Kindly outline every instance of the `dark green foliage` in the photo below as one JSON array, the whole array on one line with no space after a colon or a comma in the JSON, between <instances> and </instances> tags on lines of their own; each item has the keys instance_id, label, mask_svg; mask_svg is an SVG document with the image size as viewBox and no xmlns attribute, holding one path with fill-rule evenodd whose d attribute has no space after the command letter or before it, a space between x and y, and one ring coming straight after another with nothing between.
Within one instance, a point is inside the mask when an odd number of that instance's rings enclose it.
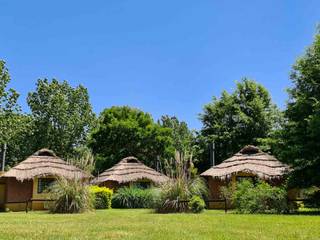
<instances>
[{"instance_id":1,"label":"dark green foliage","mask_svg":"<svg viewBox=\"0 0 320 240\"><path fill-rule=\"evenodd\" d=\"M200 147L199 156L207 164L201 168L208 168L209 163L208 161L209 157L208 144L215 142L216 147L215 151L217 164L239 151L243 146L251 144L258 145L260 139L267 138L272 130L278 127L278 123L280 115L276 107L272 102L269 93L263 86L252 80L245 79L237 83L237 87L235 91L230 94L224 91L219 99L213 98L212 102L204 106L204 111L200 116L203 126L197 141Z\"/></svg>"},{"instance_id":2,"label":"dark green foliage","mask_svg":"<svg viewBox=\"0 0 320 240\"><path fill-rule=\"evenodd\" d=\"M273 187L265 182L258 182L255 186L251 181L245 180L239 183L238 183L235 191L233 194L232 201L234 206L239 213L285 213L289 211L287 201L287 193L285 189L278 187Z\"/></svg>"},{"instance_id":3,"label":"dark green foliage","mask_svg":"<svg viewBox=\"0 0 320 240\"><path fill-rule=\"evenodd\" d=\"M197 150L197 146L195 140L195 132L190 130L187 125L184 121L179 121L177 117L171 117L167 115L161 117L160 121L158 121L161 126L171 129L171 137L173 141L173 146L177 154L178 154L183 158L189 158L189 161L192 166L187 166L192 169L192 174L196 174L197 170L194 166L194 162L198 164L198 159L193 159L194 154ZM164 170L168 175L172 175L168 172L175 168L174 164L176 159L170 158L160 162L160 169Z\"/></svg>"},{"instance_id":4,"label":"dark green foliage","mask_svg":"<svg viewBox=\"0 0 320 240\"><path fill-rule=\"evenodd\" d=\"M34 123L31 115L21 114L15 114L14 117L19 125L19 128L16 128L14 137L8 140L7 144L6 165L6 169L12 167L29 156L34 153L33 136Z\"/></svg>"},{"instance_id":5,"label":"dark green foliage","mask_svg":"<svg viewBox=\"0 0 320 240\"><path fill-rule=\"evenodd\" d=\"M114 107L104 110L100 115L98 123L96 127L92 132L89 146L95 155L97 163L97 171L102 171L112 166L123 158L130 156L135 156L149 166L154 166L158 157L162 158L173 155L174 151L172 145L171 130L155 123L150 115L134 108L124 106L122 107Z\"/></svg>"},{"instance_id":6,"label":"dark green foliage","mask_svg":"<svg viewBox=\"0 0 320 240\"><path fill-rule=\"evenodd\" d=\"M320 210L320 189L316 187L312 187L312 188L307 189L304 193L305 196L303 197L307 199L308 200L304 202L305 206L305 207L312 208L319 208Z\"/></svg>"},{"instance_id":7,"label":"dark green foliage","mask_svg":"<svg viewBox=\"0 0 320 240\"><path fill-rule=\"evenodd\" d=\"M53 213L81 213L92 209L94 200L89 188L86 183L81 180L73 179L69 180L64 178L59 178L49 191L50 197L51 199L55 200L50 207L50 211Z\"/></svg>"},{"instance_id":8,"label":"dark green foliage","mask_svg":"<svg viewBox=\"0 0 320 240\"><path fill-rule=\"evenodd\" d=\"M31 110L35 125L33 142L34 144L34 151L44 147L52 149L58 155L65 158L73 155L74 148L82 145L86 143L87 134L94 121L94 116L91 105L89 102L88 90L81 85L75 88L71 87L67 81L60 82L54 78L50 83L47 79L42 80L38 80L36 90L28 94L27 102Z\"/></svg>"},{"instance_id":9,"label":"dark green foliage","mask_svg":"<svg viewBox=\"0 0 320 240\"><path fill-rule=\"evenodd\" d=\"M118 189L114 196L112 200L112 207L117 208L152 208L157 200L158 196L158 193L156 189L143 189L136 187L124 187L119 189Z\"/></svg>"},{"instance_id":10,"label":"dark green foliage","mask_svg":"<svg viewBox=\"0 0 320 240\"><path fill-rule=\"evenodd\" d=\"M113 192L111 189L105 187L91 186L90 189L91 192L94 196L94 205L95 209L110 209L112 204L112 200Z\"/></svg>"},{"instance_id":11,"label":"dark green foliage","mask_svg":"<svg viewBox=\"0 0 320 240\"><path fill-rule=\"evenodd\" d=\"M205 208L205 204L204 200L200 197L195 195L196 196L192 196L191 201L190 199L189 206L190 210L194 213L201 213L204 209Z\"/></svg>"},{"instance_id":12,"label":"dark green foliage","mask_svg":"<svg viewBox=\"0 0 320 240\"><path fill-rule=\"evenodd\" d=\"M320 59L320 34L317 34L313 44L307 50L304 55L297 60L293 67L291 78L294 86L289 90L290 98L285 115L287 119L287 123L282 133L282 144L280 147L279 156L284 160L295 167L295 171L290 179L290 184L296 186L305 187L316 186L320 186L320 135Z\"/></svg>"},{"instance_id":13,"label":"dark green foliage","mask_svg":"<svg viewBox=\"0 0 320 240\"><path fill-rule=\"evenodd\" d=\"M173 146L177 152L184 152L192 148L193 140L194 137L192 131L189 130L187 123L183 121L179 121L177 117L173 116L173 117L167 115L163 116L162 116L159 122L160 125L166 128L170 128L172 130L171 132L171 136L173 140Z\"/></svg>"}]
</instances>

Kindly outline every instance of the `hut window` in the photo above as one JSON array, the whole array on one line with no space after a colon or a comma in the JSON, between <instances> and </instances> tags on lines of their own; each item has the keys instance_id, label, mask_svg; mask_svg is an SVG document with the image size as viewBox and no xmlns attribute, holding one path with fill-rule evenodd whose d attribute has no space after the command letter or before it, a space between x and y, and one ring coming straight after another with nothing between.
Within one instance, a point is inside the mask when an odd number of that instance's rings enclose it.
<instances>
[{"instance_id":1,"label":"hut window","mask_svg":"<svg viewBox=\"0 0 320 240\"><path fill-rule=\"evenodd\" d=\"M254 176L237 176L236 179L237 182L242 182L240 181L246 180L250 181L254 184L258 183L257 182L257 178Z\"/></svg>"},{"instance_id":2,"label":"hut window","mask_svg":"<svg viewBox=\"0 0 320 240\"><path fill-rule=\"evenodd\" d=\"M139 188L143 189L147 189L151 187L151 183L149 182L136 182L134 185Z\"/></svg>"},{"instance_id":3,"label":"hut window","mask_svg":"<svg viewBox=\"0 0 320 240\"><path fill-rule=\"evenodd\" d=\"M52 184L54 183L55 179L51 178L39 178L38 181L38 193L42 193L47 191Z\"/></svg>"}]
</instances>

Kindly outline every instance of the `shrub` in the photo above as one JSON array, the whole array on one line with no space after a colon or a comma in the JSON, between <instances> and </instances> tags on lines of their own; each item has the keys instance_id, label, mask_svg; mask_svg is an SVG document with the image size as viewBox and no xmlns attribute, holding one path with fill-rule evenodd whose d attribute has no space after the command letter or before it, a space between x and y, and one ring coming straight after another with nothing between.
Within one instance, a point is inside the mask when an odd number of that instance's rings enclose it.
<instances>
[{"instance_id":1,"label":"shrub","mask_svg":"<svg viewBox=\"0 0 320 240\"><path fill-rule=\"evenodd\" d=\"M56 182L51 188L49 192L50 196L50 199L54 200L50 207L50 211L53 213L79 213L87 211L92 209L93 205L93 200L92 195L89 190L88 186L80 180L76 179L71 179L71 180L63 178L59 178Z\"/></svg>"},{"instance_id":2,"label":"shrub","mask_svg":"<svg viewBox=\"0 0 320 240\"><path fill-rule=\"evenodd\" d=\"M305 198L308 199L305 202L305 207L312 208L320 208L320 188L314 187L312 187L304 191Z\"/></svg>"},{"instance_id":3,"label":"shrub","mask_svg":"<svg viewBox=\"0 0 320 240\"><path fill-rule=\"evenodd\" d=\"M95 209L110 209L111 207L113 191L111 189L104 187L94 186L90 186L90 191L94 196L94 205Z\"/></svg>"},{"instance_id":4,"label":"shrub","mask_svg":"<svg viewBox=\"0 0 320 240\"><path fill-rule=\"evenodd\" d=\"M205 203L203 199L201 197L194 195L191 199L189 203L189 207L193 213L199 213L203 211L205 207Z\"/></svg>"},{"instance_id":5,"label":"shrub","mask_svg":"<svg viewBox=\"0 0 320 240\"><path fill-rule=\"evenodd\" d=\"M189 211L189 207L187 203L179 202L181 200L189 200L193 196L206 197L208 192L206 184L203 179L198 177L189 179L182 177L180 178L173 179L164 184L160 188L160 195L157 203L156 204L156 212L161 213L184 212Z\"/></svg>"},{"instance_id":6,"label":"shrub","mask_svg":"<svg viewBox=\"0 0 320 240\"><path fill-rule=\"evenodd\" d=\"M116 208L152 208L154 205L156 201L157 195L158 197L157 190L155 189L143 189L136 187L124 187L119 189L118 189L114 196L112 200L112 206Z\"/></svg>"},{"instance_id":7,"label":"shrub","mask_svg":"<svg viewBox=\"0 0 320 240\"><path fill-rule=\"evenodd\" d=\"M283 213L288 212L287 195L285 189L278 187L273 187L265 182L259 182L255 185L249 181L245 180L240 183L238 183L232 199L234 206L239 213Z\"/></svg>"}]
</instances>

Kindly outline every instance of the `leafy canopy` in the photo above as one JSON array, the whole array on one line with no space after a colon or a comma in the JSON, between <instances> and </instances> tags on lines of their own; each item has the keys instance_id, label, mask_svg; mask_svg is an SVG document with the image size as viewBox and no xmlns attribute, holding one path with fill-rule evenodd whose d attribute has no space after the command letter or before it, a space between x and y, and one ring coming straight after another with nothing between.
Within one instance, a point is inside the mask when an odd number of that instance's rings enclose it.
<instances>
[{"instance_id":1,"label":"leafy canopy","mask_svg":"<svg viewBox=\"0 0 320 240\"><path fill-rule=\"evenodd\" d=\"M35 148L38 149L44 147L52 149L59 155L66 158L72 154L75 148L86 143L87 134L91 127L94 120L94 114L90 103L87 89L80 85L80 86L73 88L66 81L60 82L54 78L50 83L47 79L38 80L36 89L34 92L30 92L27 99L29 105L35 122L34 139Z\"/></svg>"},{"instance_id":2,"label":"leafy canopy","mask_svg":"<svg viewBox=\"0 0 320 240\"><path fill-rule=\"evenodd\" d=\"M204 111L200 116L203 126L198 137L198 143L203 151L200 153L204 162L208 162L205 168L208 167L209 152L207 145L215 142L216 163L219 163L239 150L245 145L249 144L258 145L260 138L266 138L272 129L276 127L277 120L279 115L276 106L272 103L271 98L267 90L261 85L254 81L246 78L237 83L236 90L230 94L224 90L219 99L214 97L212 102L204 106Z\"/></svg>"},{"instance_id":3,"label":"leafy canopy","mask_svg":"<svg viewBox=\"0 0 320 240\"><path fill-rule=\"evenodd\" d=\"M137 109L126 106L122 107L112 107L103 111L100 115L96 128L92 131L89 145L96 157L98 171L102 171L112 166L118 162L123 158L129 156L134 156L141 160L146 164L154 167L158 157L161 158L169 156L173 154L171 134L171 130L155 123L150 115Z\"/></svg>"},{"instance_id":4,"label":"leafy canopy","mask_svg":"<svg viewBox=\"0 0 320 240\"><path fill-rule=\"evenodd\" d=\"M188 151L192 148L193 138L194 137L192 131L189 130L187 123L183 121L179 121L177 117L173 116L174 117L167 116L169 115L165 115L163 116L162 116L159 122L160 125L166 128L170 128L172 130L171 133L172 133L173 145L176 151L180 152L184 152Z\"/></svg>"},{"instance_id":5,"label":"leafy canopy","mask_svg":"<svg viewBox=\"0 0 320 240\"><path fill-rule=\"evenodd\" d=\"M25 153L30 154L30 141L27 141L25 137L27 132L30 133L31 120L30 116L21 113L21 109L17 102L19 95L14 89L8 87L11 79L8 70L4 61L0 60L0 145L8 144L7 145L7 149L5 163L5 168L13 165L19 160L26 156ZM0 151L4 149L0 146Z\"/></svg>"},{"instance_id":6,"label":"leafy canopy","mask_svg":"<svg viewBox=\"0 0 320 240\"><path fill-rule=\"evenodd\" d=\"M291 79L293 83L293 87L289 90L290 98L285 115L287 119L287 123L282 135L283 145L280 152L281 158L297 168L294 173L291 180L302 187L306 187L314 185L320 186L320 126L320 35L318 32L312 45L308 48L303 56L297 60L293 67L291 75Z\"/></svg>"},{"instance_id":7,"label":"leafy canopy","mask_svg":"<svg viewBox=\"0 0 320 240\"><path fill-rule=\"evenodd\" d=\"M17 102L19 95L14 89L7 87L11 79L8 70L4 61L0 60L0 134L0 144L6 143L14 137L19 129L19 118L16 117L21 111L20 107Z\"/></svg>"}]
</instances>

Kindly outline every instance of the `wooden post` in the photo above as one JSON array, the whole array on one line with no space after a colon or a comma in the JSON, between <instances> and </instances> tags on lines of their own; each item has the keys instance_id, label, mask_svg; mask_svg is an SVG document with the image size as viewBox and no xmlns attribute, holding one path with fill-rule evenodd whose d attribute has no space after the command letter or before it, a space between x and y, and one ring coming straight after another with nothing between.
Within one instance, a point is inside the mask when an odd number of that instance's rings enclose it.
<instances>
[{"instance_id":1,"label":"wooden post","mask_svg":"<svg viewBox=\"0 0 320 240\"><path fill-rule=\"evenodd\" d=\"M28 199L26 202L26 209L25 210L27 214L28 212Z\"/></svg>"},{"instance_id":2,"label":"wooden post","mask_svg":"<svg viewBox=\"0 0 320 240\"><path fill-rule=\"evenodd\" d=\"M225 206L225 213L227 213L227 200L228 199L224 198Z\"/></svg>"},{"instance_id":3,"label":"wooden post","mask_svg":"<svg viewBox=\"0 0 320 240\"><path fill-rule=\"evenodd\" d=\"M4 172L5 168L5 163L6 153L7 147L7 143L4 143L3 153L2 160L2 172Z\"/></svg>"}]
</instances>

